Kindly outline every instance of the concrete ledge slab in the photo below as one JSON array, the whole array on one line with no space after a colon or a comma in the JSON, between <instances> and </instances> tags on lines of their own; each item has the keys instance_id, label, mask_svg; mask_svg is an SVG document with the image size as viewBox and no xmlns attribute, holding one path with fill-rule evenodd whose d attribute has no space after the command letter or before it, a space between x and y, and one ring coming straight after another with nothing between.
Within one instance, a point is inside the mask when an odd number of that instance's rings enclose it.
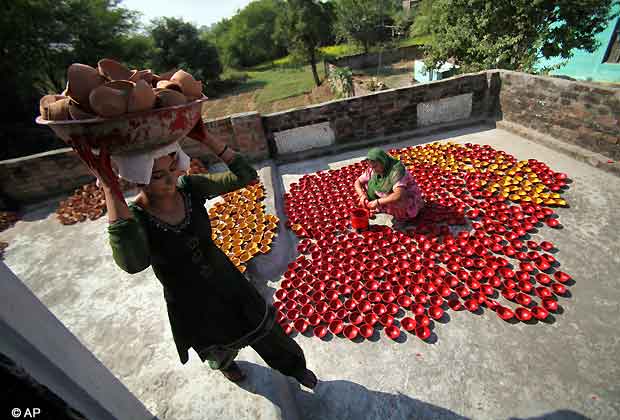
<instances>
[{"instance_id":1,"label":"concrete ledge slab","mask_svg":"<svg viewBox=\"0 0 620 420\"><path fill-rule=\"evenodd\" d=\"M497 128L503 129L565 154L576 160L587 163L592 166L615 175L620 176L620 162L612 160L608 157L584 148L577 145L562 141L516 123L504 120L496 121Z\"/></svg>"}]
</instances>

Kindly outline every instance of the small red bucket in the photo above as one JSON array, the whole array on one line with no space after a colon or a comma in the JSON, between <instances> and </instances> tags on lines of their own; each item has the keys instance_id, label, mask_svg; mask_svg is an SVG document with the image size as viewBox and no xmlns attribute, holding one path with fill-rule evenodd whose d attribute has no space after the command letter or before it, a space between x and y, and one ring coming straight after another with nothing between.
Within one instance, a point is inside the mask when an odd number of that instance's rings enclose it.
<instances>
[{"instance_id":1,"label":"small red bucket","mask_svg":"<svg viewBox=\"0 0 620 420\"><path fill-rule=\"evenodd\" d=\"M362 208L356 208L351 211L351 224L354 229L367 229L369 224L369 210Z\"/></svg>"}]
</instances>

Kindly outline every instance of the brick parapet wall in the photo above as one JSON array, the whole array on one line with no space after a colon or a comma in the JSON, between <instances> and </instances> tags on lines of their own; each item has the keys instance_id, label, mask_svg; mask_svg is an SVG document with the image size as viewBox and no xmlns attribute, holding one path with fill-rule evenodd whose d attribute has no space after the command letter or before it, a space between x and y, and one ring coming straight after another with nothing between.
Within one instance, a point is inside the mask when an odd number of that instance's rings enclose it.
<instances>
[{"instance_id":1,"label":"brick parapet wall","mask_svg":"<svg viewBox=\"0 0 620 420\"><path fill-rule=\"evenodd\" d=\"M0 191L12 201L22 204L27 204L68 192L95 179L81 162L76 153L70 147L0 162Z\"/></svg>"},{"instance_id":2,"label":"brick parapet wall","mask_svg":"<svg viewBox=\"0 0 620 420\"><path fill-rule=\"evenodd\" d=\"M232 148L239 151L252 161L258 161L263 160L269 157L269 152L260 114L256 112L247 112L249 113L236 114L216 119L205 120L205 126L210 137L217 139L227 144ZM216 158L207 147L191 139L184 139L181 143L182 147L190 156L213 162Z\"/></svg>"},{"instance_id":3,"label":"brick parapet wall","mask_svg":"<svg viewBox=\"0 0 620 420\"><path fill-rule=\"evenodd\" d=\"M385 136L418 128L417 108L419 104L432 102L464 94L472 94L471 111L471 118L487 117L490 112L489 103L495 101L490 96L488 85L492 77L485 72L463 75L440 81L408 87L393 89L372 93L368 95L332 101L321 104L267 115L263 116L263 125L267 133L267 138L273 150L274 133L295 128L328 121L335 135L335 143L346 143L364 140L370 138Z\"/></svg>"},{"instance_id":4,"label":"brick parapet wall","mask_svg":"<svg viewBox=\"0 0 620 420\"><path fill-rule=\"evenodd\" d=\"M563 141L569 142L604 155L614 160L620 160L620 88L606 87L599 85L554 78L534 76L529 74L507 71L500 71L501 85L499 91L499 102L497 106L498 117L550 136Z\"/></svg>"}]
</instances>

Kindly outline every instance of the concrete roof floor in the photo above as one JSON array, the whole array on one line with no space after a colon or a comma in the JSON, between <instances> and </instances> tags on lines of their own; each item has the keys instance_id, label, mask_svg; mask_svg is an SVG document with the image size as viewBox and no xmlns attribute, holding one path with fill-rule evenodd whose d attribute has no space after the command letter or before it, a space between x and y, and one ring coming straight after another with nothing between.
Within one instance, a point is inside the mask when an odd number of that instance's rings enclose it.
<instances>
[{"instance_id":1,"label":"concrete roof floor","mask_svg":"<svg viewBox=\"0 0 620 420\"><path fill-rule=\"evenodd\" d=\"M553 241L559 250L555 256L577 282L570 289L572 297L559 299L564 311L552 323L508 324L486 309L482 315L449 311L449 322L435 324L436 339L430 345L409 334L403 343L389 340L382 334L378 340L355 343L339 337L326 342L301 335L294 337L305 351L308 364L317 374L321 382L313 392L269 369L252 349L243 349L238 359L250 377L237 386L202 364L192 351L188 364L181 366L173 343L161 289L151 270L129 276L114 265L106 234L106 219L64 227L55 220L51 203L30 211L16 226L0 234L0 239L10 242L4 261L42 301L159 419L396 419L620 419L620 249L617 224L620 195L617 177L499 129L476 127L437 134L385 146L398 148L432 141L489 144L521 159L536 158L550 165L554 170L568 173L573 182L565 196L571 207L558 210L564 229L543 228L534 238ZM276 167L267 163L259 169L268 195L267 212L276 213L282 218L282 190L304 174L343 166L362 159L367 149ZM250 278L270 301L288 262L295 258L295 237L282 226L271 253L253 260L248 271Z\"/></svg>"}]
</instances>

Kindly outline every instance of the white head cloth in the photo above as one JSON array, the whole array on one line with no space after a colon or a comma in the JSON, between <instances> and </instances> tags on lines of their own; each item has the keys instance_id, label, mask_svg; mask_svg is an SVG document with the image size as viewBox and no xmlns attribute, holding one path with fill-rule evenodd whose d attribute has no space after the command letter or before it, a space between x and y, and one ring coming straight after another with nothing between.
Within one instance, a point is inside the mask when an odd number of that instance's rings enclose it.
<instances>
[{"instance_id":1,"label":"white head cloth","mask_svg":"<svg viewBox=\"0 0 620 420\"><path fill-rule=\"evenodd\" d=\"M177 159L177 170L186 171L190 168L190 158L181 148L178 141L164 147L147 152L138 153L136 154L112 155L111 159L118 169L118 175L122 178L128 181L139 184L149 184L150 182L155 159L162 157L171 153L176 153Z\"/></svg>"}]
</instances>

